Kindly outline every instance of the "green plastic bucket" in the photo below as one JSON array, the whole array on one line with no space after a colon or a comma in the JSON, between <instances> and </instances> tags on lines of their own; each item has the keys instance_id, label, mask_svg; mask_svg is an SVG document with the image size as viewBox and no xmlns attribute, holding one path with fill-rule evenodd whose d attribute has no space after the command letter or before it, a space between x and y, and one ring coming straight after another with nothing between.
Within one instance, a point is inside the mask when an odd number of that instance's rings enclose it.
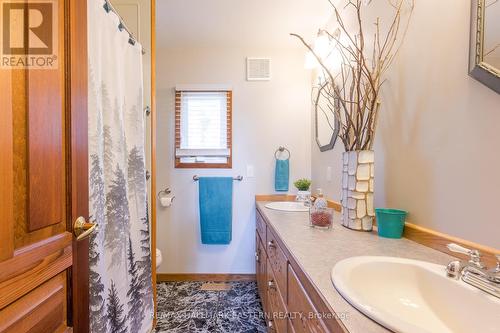
<instances>
[{"instance_id":1,"label":"green plastic bucket","mask_svg":"<svg viewBox=\"0 0 500 333\"><path fill-rule=\"evenodd\" d=\"M385 208L376 208L376 215L378 231L378 235L381 237L397 239L402 237L407 212L402 210Z\"/></svg>"}]
</instances>

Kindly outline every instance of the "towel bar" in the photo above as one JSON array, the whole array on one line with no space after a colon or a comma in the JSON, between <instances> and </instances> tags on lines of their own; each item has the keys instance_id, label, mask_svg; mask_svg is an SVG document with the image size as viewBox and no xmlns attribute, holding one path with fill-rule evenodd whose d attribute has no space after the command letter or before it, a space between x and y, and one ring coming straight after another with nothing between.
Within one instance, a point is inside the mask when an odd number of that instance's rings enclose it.
<instances>
[{"instance_id":1,"label":"towel bar","mask_svg":"<svg viewBox=\"0 0 500 333\"><path fill-rule=\"evenodd\" d=\"M237 177L233 177L233 180L241 181L243 180L243 176L239 175ZM199 176L195 175L194 174L193 179L194 181L198 181L199 180Z\"/></svg>"}]
</instances>

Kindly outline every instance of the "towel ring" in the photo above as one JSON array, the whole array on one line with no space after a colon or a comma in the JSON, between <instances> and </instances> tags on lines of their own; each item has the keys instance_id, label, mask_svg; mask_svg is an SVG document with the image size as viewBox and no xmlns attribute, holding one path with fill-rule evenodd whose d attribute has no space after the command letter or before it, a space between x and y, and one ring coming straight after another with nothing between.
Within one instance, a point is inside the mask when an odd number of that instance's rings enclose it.
<instances>
[{"instance_id":1,"label":"towel ring","mask_svg":"<svg viewBox=\"0 0 500 333\"><path fill-rule=\"evenodd\" d=\"M275 155L275 159L278 159L278 154L280 154L286 151L288 153L288 157L284 160L289 159L290 159L291 155L290 151L285 147L281 146L275 151L274 157Z\"/></svg>"}]
</instances>

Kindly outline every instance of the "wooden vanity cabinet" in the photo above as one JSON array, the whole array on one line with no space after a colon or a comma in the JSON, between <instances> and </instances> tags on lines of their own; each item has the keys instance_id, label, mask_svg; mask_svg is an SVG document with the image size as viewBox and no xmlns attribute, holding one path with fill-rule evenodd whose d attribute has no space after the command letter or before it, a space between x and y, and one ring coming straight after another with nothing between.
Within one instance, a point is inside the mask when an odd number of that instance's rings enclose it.
<instances>
[{"instance_id":1,"label":"wooden vanity cabinet","mask_svg":"<svg viewBox=\"0 0 500 333\"><path fill-rule=\"evenodd\" d=\"M289 299L289 303L288 308L291 314L290 318L291 324L295 332L299 333L308 332L329 332L321 318L315 315L316 314L320 313L314 306L306 293L292 267L288 265L288 277Z\"/></svg>"},{"instance_id":2,"label":"wooden vanity cabinet","mask_svg":"<svg viewBox=\"0 0 500 333\"><path fill-rule=\"evenodd\" d=\"M269 311L268 310L267 297L263 297L261 296L267 294L267 264L268 260L264 246L258 233L256 235L256 277L259 295L260 295L263 308L266 315Z\"/></svg>"},{"instance_id":3,"label":"wooden vanity cabinet","mask_svg":"<svg viewBox=\"0 0 500 333\"><path fill-rule=\"evenodd\" d=\"M269 262L268 271L272 269L276 286L282 293L285 304L287 300L287 267L288 261L282 250L278 244L278 242L276 238L268 228L267 230L267 246L266 251ZM268 279L270 276L268 273Z\"/></svg>"},{"instance_id":4,"label":"wooden vanity cabinet","mask_svg":"<svg viewBox=\"0 0 500 333\"><path fill-rule=\"evenodd\" d=\"M257 209L256 216L256 276L259 294L264 310L268 327L268 332L277 333L300 333L347 332L344 326L334 315L334 311L325 302L322 297L316 290L307 276L300 268L272 227Z\"/></svg>"},{"instance_id":5,"label":"wooden vanity cabinet","mask_svg":"<svg viewBox=\"0 0 500 333\"><path fill-rule=\"evenodd\" d=\"M266 235L267 233L266 228L267 230L266 224L264 220L258 212L256 214L256 231L260 238L260 241L261 239L263 245L267 244L267 242Z\"/></svg>"},{"instance_id":6,"label":"wooden vanity cabinet","mask_svg":"<svg viewBox=\"0 0 500 333\"><path fill-rule=\"evenodd\" d=\"M275 332L280 333L287 332L288 318L286 307L280 290L277 283L276 278L274 271L271 266L271 263L268 259L267 276L267 298L268 306L270 314L270 319L273 325L272 325Z\"/></svg>"}]
</instances>

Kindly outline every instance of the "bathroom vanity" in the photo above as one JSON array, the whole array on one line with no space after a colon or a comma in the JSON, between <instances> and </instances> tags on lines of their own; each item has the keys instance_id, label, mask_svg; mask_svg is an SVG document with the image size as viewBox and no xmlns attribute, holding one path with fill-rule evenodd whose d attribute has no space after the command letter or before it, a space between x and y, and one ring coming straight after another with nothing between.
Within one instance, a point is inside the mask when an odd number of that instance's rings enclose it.
<instances>
[{"instance_id":1,"label":"bathroom vanity","mask_svg":"<svg viewBox=\"0 0 500 333\"><path fill-rule=\"evenodd\" d=\"M256 214L256 274L259 293L266 316L269 332L343 332L347 331L341 322L335 317L335 313L327 304L320 293L316 289L300 266L296 262L283 241L278 235L272 224L267 222L258 208Z\"/></svg>"},{"instance_id":2,"label":"bathroom vanity","mask_svg":"<svg viewBox=\"0 0 500 333\"><path fill-rule=\"evenodd\" d=\"M357 232L341 227L339 213L335 211L333 228L329 230L313 229L309 225L307 212L293 212L279 211L265 208L266 201L256 201L256 273L259 292L267 318L269 332L370 332L374 333L390 331L364 315L348 303L336 290L331 280L331 271L337 262L350 257L367 255L400 257L427 261L443 265L449 262L453 257L403 238L397 240L380 238L373 232ZM366 283L371 284L370 276L366 276Z\"/></svg>"}]
</instances>

